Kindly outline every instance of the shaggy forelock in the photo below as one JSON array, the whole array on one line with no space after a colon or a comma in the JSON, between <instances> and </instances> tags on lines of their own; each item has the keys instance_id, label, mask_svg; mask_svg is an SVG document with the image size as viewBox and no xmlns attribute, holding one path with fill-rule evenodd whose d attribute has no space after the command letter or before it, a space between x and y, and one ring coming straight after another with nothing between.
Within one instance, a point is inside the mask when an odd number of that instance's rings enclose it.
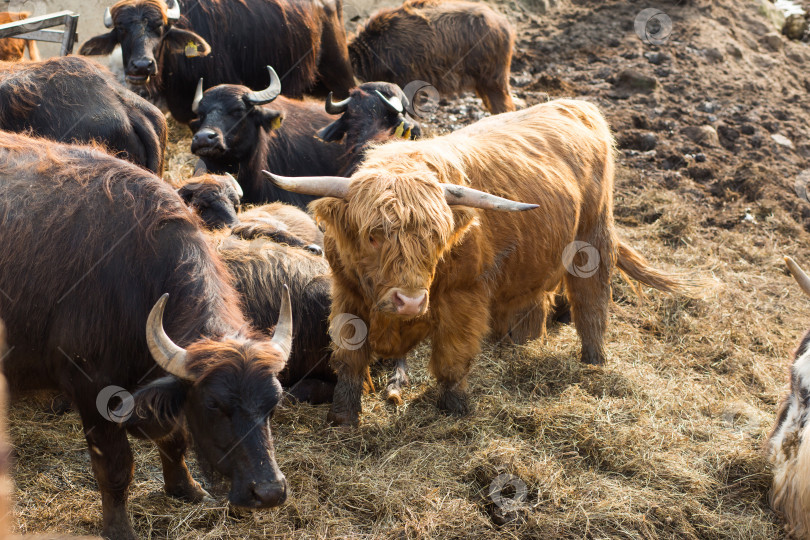
<instances>
[{"instance_id":1,"label":"shaggy forelock","mask_svg":"<svg viewBox=\"0 0 810 540\"><path fill-rule=\"evenodd\" d=\"M167 13L167 6L165 2L161 0L121 0L111 7L111 14L114 20L115 20L121 10L129 8L135 8L140 9L145 12L148 11L158 14L162 19L164 24L168 22Z\"/></svg>"}]
</instances>

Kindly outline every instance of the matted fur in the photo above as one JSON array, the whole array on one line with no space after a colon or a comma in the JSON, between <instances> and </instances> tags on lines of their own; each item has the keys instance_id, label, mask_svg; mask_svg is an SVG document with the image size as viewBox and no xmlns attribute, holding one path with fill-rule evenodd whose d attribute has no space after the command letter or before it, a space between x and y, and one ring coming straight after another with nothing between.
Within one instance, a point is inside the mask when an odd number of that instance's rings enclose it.
<instances>
[{"instance_id":1,"label":"matted fur","mask_svg":"<svg viewBox=\"0 0 810 540\"><path fill-rule=\"evenodd\" d=\"M96 143L103 145L113 154L137 164L159 175L163 174L165 150L168 130L165 118L157 108L120 85L108 70L95 62L81 57L70 56L29 63L0 63L0 128L6 131L23 132L63 142Z\"/></svg>"},{"instance_id":2,"label":"matted fur","mask_svg":"<svg viewBox=\"0 0 810 540\"><path fill-rule=\"evenodd\" d=\"M509 76L515 33L507 18L483 4L459 1L425 0L406 0L400 7L384 9L374 14L350 41L349 52L355 72L364 80L390 81L404 87L411 81L420 80L430 83L442 94L456 94L465 90L474 90L490 112L497 113L515 110L510 93Z\"/></svg>"},{"instance_id":3,"label":"matted fur","mask_svg":"<svg viewBox=\"0 0 810 540\"><path fill-rule=\"evenodd\" d=\"M346 312L361 316L369 325L368 345L353 351L338 348L332 357L340 378L331 419L353 423L360 404L355 393L363 370L374 357L401 357L428 335L432 338L433 352L429 367L442 386L441 404L457 413L466 411L463 395L471 360L478 353L483 336L504 340L532 308L546 310L548 296L564 282L582 344L582 361L599 364L605 360L603 341L610 298L610 276L616 265L652 286L674 291L685 285L677 278L648 268L640 257L619 241L614 230L612 200L614 160L613 136L596 106L582 101L560 100L516 112L490 117L451 134L422 141L388 143L370 150L354 176L345 200L324 197L310 205L317 218L325 227L325 249L334 273L332 318ZM465 185L514 200L537 204L539 208L523 212L480 211L446 204L439 182ZM407 320L393 315L388 293L396 287L406 290L429 289L427 313ZM574 241L584 242L598 253L600 262L593 275L579 276L562 262L565 249ZM520 329L520 336L542 335L542 328ZM545 315L530 319L542 326ZM340 387L345 379L346 394Z\"/></svg>"}]
</instances>

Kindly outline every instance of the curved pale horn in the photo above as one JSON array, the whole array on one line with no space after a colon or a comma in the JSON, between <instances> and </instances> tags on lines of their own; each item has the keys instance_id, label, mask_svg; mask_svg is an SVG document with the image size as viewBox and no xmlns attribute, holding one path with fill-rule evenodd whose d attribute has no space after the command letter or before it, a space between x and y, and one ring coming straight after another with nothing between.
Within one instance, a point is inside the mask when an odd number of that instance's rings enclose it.
<instances>
[{"instance_id":1,"label":"curved pale horn","mask_svg":"<svg viewBox=\"0 0 810 540\"><path fill-rule=\"evenodd\" d=\"M224 175L229 181L240 199L245 195L240 185L233 175L229 173L225 173Z\"/></svg>"},{"instance_id":2,"label":"curved pale horn","mask_svg":"<svg viewBox=\"0 0 810 540\"><path fill-rule=\"evenodd\" d=\"M346 112L351 101L351 97L347 98L344 100L336 102L332 102L333 93L329 91L325 104L325 110L328 114L337 115Z\"/></svg>"},{"instance_id":3,"label":"curved pale horn","mask_svg":"<svg viewBox=\"0 0 810 540\"><path fill-rule=\"evenodd\" d=\"M172 22L179 20L181 13L179 2L176 0L167 0L167 19Z\"/></svg>"},{"instance_id":4,"label":"curved pale horn","mask_svg":"<svg viewBox=\"0 0 810 540\"><path fill-rule=\"evenodd\" d=\"M287 177L274 174L262 169L262 173L268 178L277 186L284 190L307 195L327 197L346 198L351 180L349 178L328 176L304 177Z\"/></svg>"},{"instance_id":5,"label":"curved pale horn","mask_svg":"<svg viewBox=\"0 0 810 540\"><path fill-rule=\"evenodd\" d=\"M114 24L113 17L112 19L111 11L109 7L107 7L104 14L104 18L103 21L106 28L113 28Z\"/></svg>"},{"instance_id":6,"label":"curved pale horn","mask_svg":"<svg viewBox=\"0 0 810 540\"><path fill-rule=\"evenodd\" d=\"M260 105L268 103L274 100L281 92L281 83L279 77L271 66L267 66L270 77L270 83L268 87L261 91L248 93L245 97L245 100L252 105Z\"/></svg>"},{"instance_id":7,"label":"curved pale horn","mask_svg":"<svg viewBox=\"0 0 810 540\"><path fill-rule=\"evenodd\" d=\"M185 364L187 354L185 350L177 345L168 337L163 326L163 315L169 294L165 292L153 307L149 315L146 326L146 337L149 350L157 364L170 374L182 379L193 381L194 377L189 372Z\"/></svg>"},{"instance_id":8,"label":"curved pale horn","mask_svg":"<svg viewBox=\"0 0 810 540\"><path fill-rule=\"evenodd\" d=\"M404 107L399 97L395 96L388 98L383 95L379 90L375 90L375 92L379 98L383 101L390 110L396 113L401 113L404 111Z\"/></svg>"},{"instance_id":9,"label":"curved pale horn","mask_svg":"<svg viewBox=\"0 0 810 540\"><path fill-rule=\"evenodd\" d=\"M784 259L791 273L804 293L810 297L810 278L792 258L785 255Z\"/></svg>"},{"instance_id":10,"label":"curved pale horn","mask_svg":"<svg viewBox=\"0 0 810 540\"><path fill-rule=\"evenodd\" d=\"M289 357L292 346L293 322L291 311L291 304L288 286L284 283L282 295L282 303L279 314L278 320L271 343L277 347L282 353L286 361Z\"/></svg>"},{"instance_id":11,"label":"curved pale horn","mask_svg":"<svg viewBox=\"0 0 810 540\"><path fill-rule=\"evenodd\" d=\"M195 95L191 107L193 113L197 115L199 105L204 93L203 90L203 78L200 78L198 84L196 88Z\"/></svg>"},{"instance_id":12,"label":"curved pale horn","mask_svg":"<svg viewBox=\"0 0 810 540\"><path fill-rule=\"evenodd\" d=\"M488 209L502 211L522 211L529 210L539 207L535 204L523 203L500 197L471 188L464 186L443 183L442 186L448 205L460 205L483 209Z\"/></svg>"}]
</instances>

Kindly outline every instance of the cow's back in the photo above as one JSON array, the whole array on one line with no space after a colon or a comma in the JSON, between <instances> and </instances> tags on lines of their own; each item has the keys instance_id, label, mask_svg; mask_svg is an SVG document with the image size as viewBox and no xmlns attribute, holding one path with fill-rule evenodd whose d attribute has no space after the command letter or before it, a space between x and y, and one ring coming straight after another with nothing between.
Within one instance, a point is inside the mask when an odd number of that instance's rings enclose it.
<instances>
[{"instance_id":1,"label":"cow's back","mask_svg":"<svg viewBox=\"0 0 810 540\"><path fill-rule=\"evenodd\" d=\"M48 141L4 133L0 135L0 239L4 247L0 255L0 315L6 322L11 352L3 367L14 388L57 386L57 380L77 364L97 384L112 369L121 382L134 382L153 365L146 349L144 329L148 311L162 293L171 291L177 299L167 315L167 331L189 330L201 308L195 294L205 296L205 284L217 270L210 251L184 204L169 186L156 177L131 164L86 147L59 145ZM103 364L114 357L119 365Z\"/></svg>"}]
</instances>

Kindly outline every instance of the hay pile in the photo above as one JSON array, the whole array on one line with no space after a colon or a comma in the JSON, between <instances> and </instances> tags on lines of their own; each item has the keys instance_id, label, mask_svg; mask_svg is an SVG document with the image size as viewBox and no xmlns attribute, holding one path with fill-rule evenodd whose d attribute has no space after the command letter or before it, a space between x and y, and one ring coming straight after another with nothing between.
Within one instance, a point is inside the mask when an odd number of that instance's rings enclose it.
<instances>
[{"instance_id":1,"label":"hay pile","mask_svg":"<svg viewBox=\"0 0 810 540\"><path fill-rule=\"evenodd\" d=\"M578 341L572 326L552 328L548 340L523 347L488 345L475 363L470 383L474 414L462 419L446 417L435 408L436 388L426 372L427 344L410 357L412 386L405 391L406 405L396 410L377 394L364 397L362 427L351 431L324 427L327 406L287 406L277 412L272 423L279 465L288 478L292 495L280 509L246 513L222 505L205 506L180 503L164 495L157 451L148 444L135 441L136 469L129 506L136 531L145 538L674 538L772 538L781 535L781 527L766 505L770 474L759 449L774 419L776 404L786 385L791 352L810 321L810 305L784 270L781 255L790 254L808 268L807 234L794 208L772 200L751 201L733 190L737 184L717 173L729 192L709 200L691 179L648 171L647 158L623 152L617 177L616 212L621 235L659 267L701 275L711 282L697 299L688 299L651 292L641 301L619 277L615 278L605 367L595 368L578 363ZM16 404L10 412L11 434L17 453L17 519L20 532L98 533L101 525L101 507L77 414L53 416L37 400ZM616 17L610 10L585 7L551 14L540 24L520 15L521 40L552 48L586 74L589 54L620 53L583 46L573 52L545 37L561 38L554 25L598 32L600 16L606 25ZM169 159L169 179L174 182L191 171L187 130L174 127ZM602 96L605 84L571 76L560 89L586 96ZM618 128L641 101L618 102L607 114ZM753 21L759 15L746 4L727 0L722 5L734 7ZM771 191L785 190L786 179L761 177ZM703 3L695 2L701 14L689 23L710 25ZM490 494L493 482L511 480L518 479L500 493ZM525 484L525 502L514 507L502 502L520 495ZM666 107L668 95L662 92L648 107ZM385 387L385 368L375 372L377 388ZM448 108L472 102L450 100ZM749 208L754 221L742 219ZM698 63L692 77L702 77Z\"/></svg>"}]
</instances>

